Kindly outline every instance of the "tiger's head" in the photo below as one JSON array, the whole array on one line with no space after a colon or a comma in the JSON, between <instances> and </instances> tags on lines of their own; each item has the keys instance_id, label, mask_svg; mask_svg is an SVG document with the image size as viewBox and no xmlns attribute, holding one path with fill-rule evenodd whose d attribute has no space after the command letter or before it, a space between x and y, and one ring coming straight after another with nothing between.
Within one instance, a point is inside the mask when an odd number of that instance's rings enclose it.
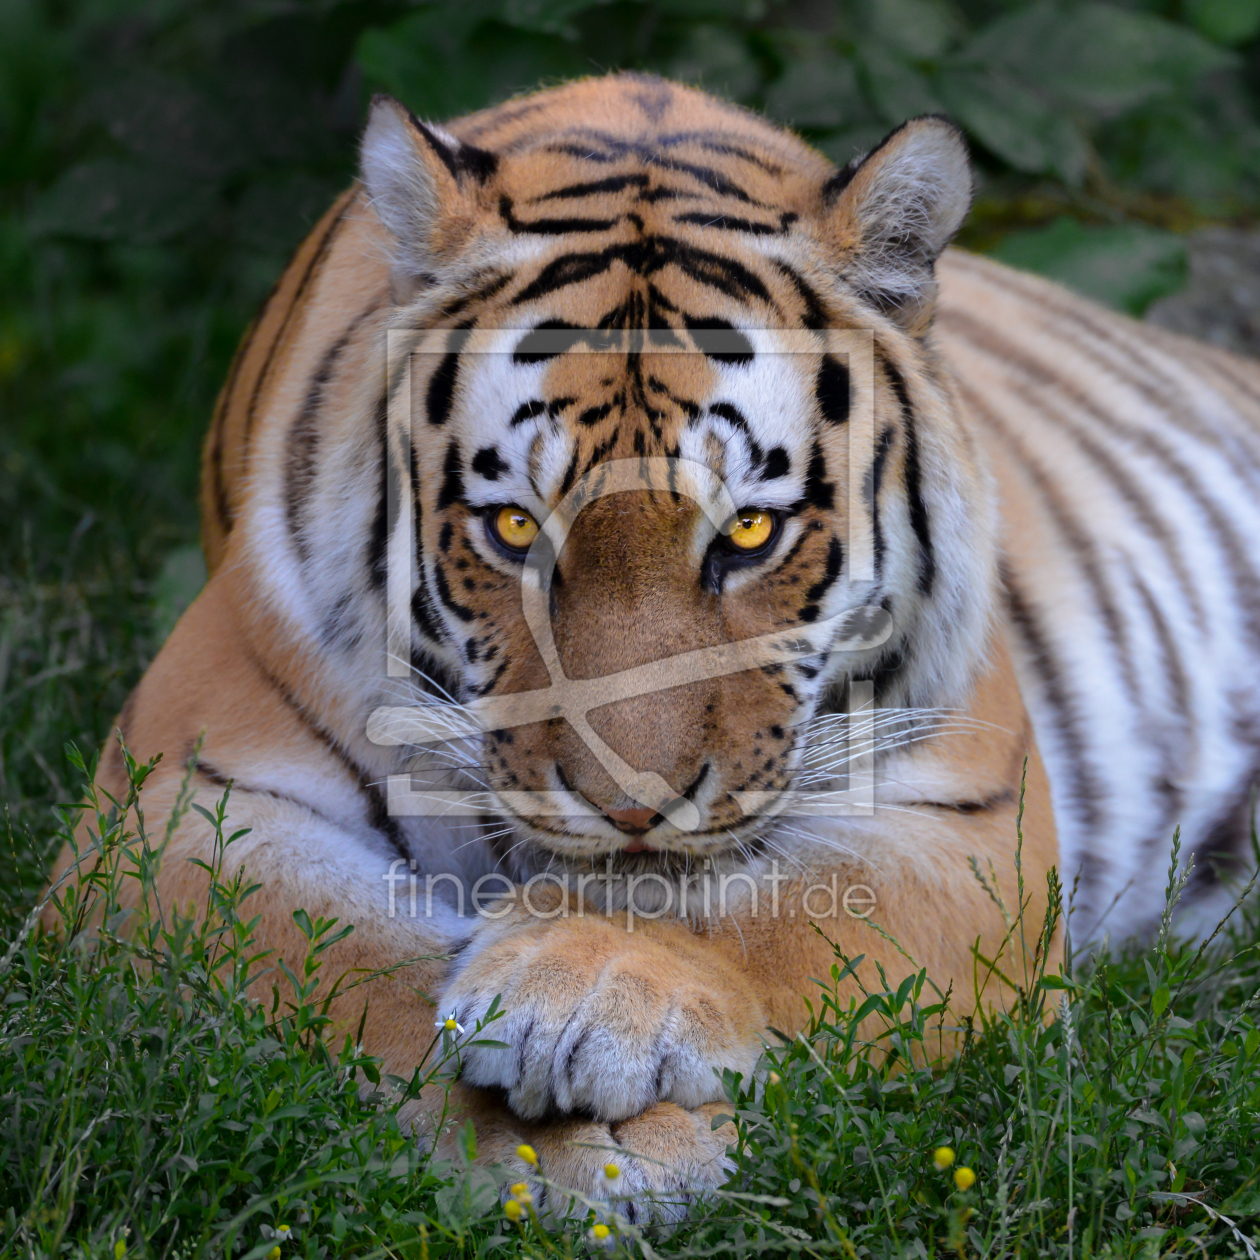
<instances>
[{"instance_id":1,"label":"tiger's head","mask_svg":"<svg viewBox=\"0 0 1260 1260\"><path fill-rule=\"evenodd\" d=\"M394 460L413 469L415 564L406 608L413 661L483 719L479 773L519 832L562 857L717 853L755 838L795 785L827 777L809 757L827 714L843 709L850 679L875 680L881 704L935 707L962 699L985 642L994 561L987 491L932 350L933 263L964 219L972 185L961 135L943 118L915 119L839 171L792 135L698 92L637 76L614 76L527 97L443 129L420 122L393 100L377 99L362 145L363 178L372 207L390 235L395 329L416 331L390 381Z\"/></svg>"}]
</instances>

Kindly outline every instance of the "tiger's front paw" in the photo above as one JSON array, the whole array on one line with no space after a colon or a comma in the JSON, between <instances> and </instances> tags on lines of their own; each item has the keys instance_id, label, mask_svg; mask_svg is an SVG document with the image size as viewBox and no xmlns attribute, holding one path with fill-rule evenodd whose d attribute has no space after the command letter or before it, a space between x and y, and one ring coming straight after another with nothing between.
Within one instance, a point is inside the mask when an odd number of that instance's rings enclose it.
<instances>
[{"instance_id":1,"label":"tiger's front paw","mask_svg":"<svg viewBox=\"0 0 1260 1260\"><path fill-rule=\"evenodd\" d=\"M469 1031L484 1018L497 995L506 1014L486 1028L484 1036L507 1044L502 1048L471 1045L461 1051L461 1078L468 1084L505 1090L511 1110L525 1119L578 1112L604 1122L635 1117L657 1102L671 1102L689 1110L724 1098L719 1075L727 1067L748 1076L761 1052L763 1020L760 1007L738 969L681 925L655 923L629 931L615 921L582 917L548 922L497 924L474 939L470 958L446 988L441 1007Z\"/></svg>"}]
</instances>

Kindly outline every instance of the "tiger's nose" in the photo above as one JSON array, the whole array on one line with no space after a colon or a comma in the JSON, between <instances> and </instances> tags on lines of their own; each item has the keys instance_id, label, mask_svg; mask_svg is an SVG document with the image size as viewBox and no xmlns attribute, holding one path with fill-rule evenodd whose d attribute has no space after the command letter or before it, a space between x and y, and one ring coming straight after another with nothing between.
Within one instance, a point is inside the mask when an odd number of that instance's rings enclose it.
<instances>
[{"instance_id":1,"label":"tiger's nose","mask_svg":"<svg viewBox=\"0 0 1260 1260\"><path fill-rule=\"evenodd\" d=\"M614 823L618 830L625 832L646 832L659 815L656 810L646 807L618 810L600 806L601 811Z\"/></svg>"}]
</instances>

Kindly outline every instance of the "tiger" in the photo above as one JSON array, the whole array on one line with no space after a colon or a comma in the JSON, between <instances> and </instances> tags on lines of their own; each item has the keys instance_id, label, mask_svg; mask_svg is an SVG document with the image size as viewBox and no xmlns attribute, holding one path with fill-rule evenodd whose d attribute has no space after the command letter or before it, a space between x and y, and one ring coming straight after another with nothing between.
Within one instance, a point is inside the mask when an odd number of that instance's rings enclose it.
<instances>
[{"instance_id":1,"label":"tiger","mask_svg":"<svg viewBox=\"0 0 1260 1260\"><path fill-rule=\"evenodd\" d=\"M1178 913L1186 933L1206 931L1246 871L1260 733L1260 371L1255 364L1103 309L1049 282L950 247L973 198L970 159L961 130L942 116L915 117L839 169L791 132L699 90L640 73L571 81L438 126L379 96L362 135L360 173L301 244L236 353L203 449L202 531L209 578L123 707L116 733L137 758L166 754L140 794L151 826L173 815L186 771L201 793L228 793L231 865L259 886L257 944L291 965L304 952L295 908L354 926L324 966L384 973L331 1008L389 1073L409 1079L438 1037L457 1066L404 1105L405 1119L443 1151L470 1119L479 1160L544 1184L607 1197L609 1160L631 1220L673 1219L732 1170L729 1072L753 1081L766 1045L807 1027L812 984L838 975L841 997L877 965L890 977L921 968L952 995L956 1022L1004 1000L1005 982L974 983L980 958L1024 984L1030 966L1060 966L1068 946L1150 933L1164 909L1164 872L1175 828L1194 866ZM213 836L203 819L179 817L156 883L166 906L203 905ZM117 795L126 779L116 742L100 758L97 783Z\"/></svg>"}]
</instances>

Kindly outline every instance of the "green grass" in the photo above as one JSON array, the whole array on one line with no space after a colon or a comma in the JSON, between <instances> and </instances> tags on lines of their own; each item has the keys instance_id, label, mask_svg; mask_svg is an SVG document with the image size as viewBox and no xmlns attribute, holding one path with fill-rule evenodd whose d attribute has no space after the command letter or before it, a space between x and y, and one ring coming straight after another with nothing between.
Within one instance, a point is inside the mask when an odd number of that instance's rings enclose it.
<instances>
[{"instance_id":1,"label":"green grass","mask_svg":"<svg viewBox=\"0 0 1260 1260\"><path fill-rule=\"evenodd\" d=\"M339 1047L324 1036L332 993L380 978L325 975L321 954L351 928L293 914L309 943L306 964L294 974L254 947L256 888L234 877L224 798L211 809L194 800L188 774L175 818L196 810L215 839L210 894L199 924L175 911L135 916L118 909L123 881L137 878L150 893L166 835L148 835L136 798L151 767L129 762L131 789L123 801L87 797L94 818L83 883L51 890L61 932L45 936L27 916L0 960L0 1237L5 1255L199 1256L370 1257L572 1256L591 1252L593 1224L607 1221L614 1252L662 1256L797 1255L1151 1256L1256 1254L1249 1239L1260 1211L1260 964L1255 903L1248 900L1210 944L1191 951L1162 932L1152 952L1094 959L1067 979L1042 965L1058 908L1056 887L1046 924L1024 924L1017 904L1007 912L1014 964L977 959L976 984L1002 993L1001 1010L973 1027L909 960L905 977L873 974L860 957L838 957L812 993L809 1028L769 1050L758 1081L725 1080L731 1113L738 1121L737 1169L728 1186L671 1233L636 1230L619 1215L617 1199L583 1203L572 1219L543 1226L529 1206L514 1223L499 1204L507 1172L434 1161L399 1129L396 1104L458 1068L458 1048L439 1046L436 1064L410 1081L389 1078L347 1038ZM1168 882L1169 914L1187 880L1174 852ZM941 1029L959 1031L962 1052L941 1061ZM261 976L271 1000L250 1000L245 989ZM837 986L856 976L863 994L841 1000ZM954 1153L951 1167L933 1156L942 1146ZM61 811L67 836L77 810Z\"/></svg>"}]
</instances>

